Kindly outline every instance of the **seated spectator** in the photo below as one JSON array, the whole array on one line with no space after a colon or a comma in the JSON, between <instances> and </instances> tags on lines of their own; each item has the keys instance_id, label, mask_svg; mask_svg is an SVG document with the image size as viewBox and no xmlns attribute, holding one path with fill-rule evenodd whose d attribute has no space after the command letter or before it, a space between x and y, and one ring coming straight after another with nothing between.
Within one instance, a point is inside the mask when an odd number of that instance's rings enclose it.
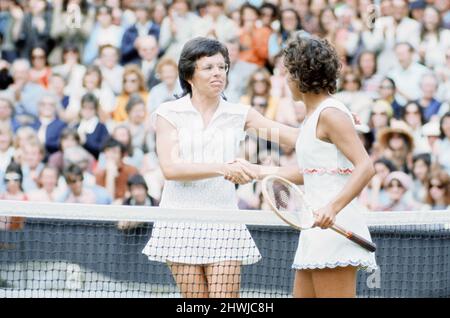
<instances>
[{"instance_id":1,"label":"seated spectator","mask_svg":"<svg viewBox=\"0 0 450 318\"><path fill-rule=\"evenodd\" d=\"M439 143L438 141L441 135L440 126L439 127L439 122L435 121L430 121L422 127L422 133L425 139L426 139L428 152L431 154L433 162L435 161L437 156L438 156L439 150Z\"/></svg>"},{"instance_id":2,"label":"seated spectator","mask_svg":"<svg viewBox=\"0 0 450 318\"><path fill-rule=\"evenodd\" d=\"M439 83L437 78L434 74L430 73L425 75L421 78L420 85L421 93L421 97L418 101L418 104L422 107L426 123L429 121L438 114L442 103L436 99L438 88Z\"/></svg>"},{"instance_id":3,"label":"seated spectator","mask_svg":"<svg viewBox=\"0 0 450 318\"><path fill-rule=\"evenodd\" d=\"M109 133L105 125L99 121L98 114L99 107L98 100L92 93L87 93L82 97L80 114L81 119L79 123L76 127L79 135L82 146L92 154L97 159L103 144L109 137Z\"/></svg>"},{"instance_id":4,"label":"seated spectator","mask_svg":"<svg viewBox=\"0 0 450 318\"><path fill-rule=\"evenodd\" d=\"M377 136L377 141L380 147L382 154L382 156L390 160L394 163L398 170L403 171L408 174L412 166L412 156L414 145L413 137L407 124L401 121L392 121L390 127L385 128L380 131Z\"/></svg>"},{"instance_id":5,"label":"seated spectator","mask_svg":"<svg viewBox=\"0 0 450 318\"><path fill-rule=\"evenodd\" d=\"M122 80L123 80L123 89L121 94L117 98L116 105L112 113L112 117L115 122L122 122L127 120L126 105L129 99L132 94L139 94L144 101L147 102L148 94L145 84L143 75L138 66L133 64L131 64L126 66L124 72Z\"/></svg>"},{"instance_id":6,"label":"seated spectator","mask_svg":"<svg viewBox=\"0 0 450 318\"><path fill-rule=\"evenodd\" d=\"M109 138L103 146L103 151L105 158L105 167L97 169L95 173L97 186L98 185L106 188L116 204L122 201L125 197L128 190L127 181L130 176L137 173L137 169L124 163L123 159L126 153L126 147L114 138Z\"/></svg>"},{"instance_id":7,"label":"seated spectator","mask_svg":"<svg viewBox=\"0 0 450 318\"><path fill-rule=\"evenodd\" d=\"M249 80L252 75L258 68L258 66L252 63L247 62L240 59L239 52L240 47L238 37L225 42L229 53L230 62L228 74L228 81L227 86L224 92L225 95L230 102L237 103L240 101L241 97L245 95L249 84Z\"/></svg>"},{"instance_id":8,"label":"seated spectator","mask_svg":"<svg viewBox=\"0 0 450 318\"><path fill-rule=\"evenodd\" d=\"M428 204L428 208L432 210L448 210L450 206L450 179L448 174L442 170L438 169L431 172L430 178L427 187L426 203Z\"/></svg>"},{"instance_id":9,"label":"seated spectator","mask_svg":"<svg viewBox=\"0 0 450 318\"><path fill-rule=\"evenodd\" d=\"M64 157L72 158L71 155L65 156L65 152L70 148L75 147L81 147L79 135L75 129L66 127L61 131L59 146L59 150L50 155L48 159L48 165L55 168L59 171L63 171L64 167ZM95 162L95 158L83 148L79 149L76 154L83 152L81 150L86 151L88 158L88 170L92 173L94 168ZM80 164L80 162L73 162L77 164Z\"/></svg>"},{"instance_id":10,"label":"seated spectator","mask_svg":"<svg viewBox=\"0 0 450 318\"><path fill-rule=\"evenodd\" d=\"M362 51L358 57L357 61L357 65L358 71L361 77L361 90L367 94L370 98L375 99L380 98L378 90L383 77L377 73L377 66L376 53L368 51Z\"/></svg>"},{"instance_id":11,"label":"seated spectator","mask_svg":"<svg viewBox=\"0 0 450 318\"><path fill-rule=\"evenodd\" d=\"M423 126L425 123L425 118L423 113L423 109L417 102L411 101L406 104L402 110L402 120L406 122L411 129L414 139L414 145L415 153L419 153L430 152L430 150L427 139L423 135Z\"/></svg>"},{"instance_id":12,"label":"seated spectator","mask_svg":"<svg viewBox=\"0 0 450 318\"><path fill-rule=\"evenodd\" d=\"M38 177L41 171L44 167L43 161L46 155L45 151L45 147L39 142L32 141L24 144L23 151L21 158L21 167L23 175L23 181L22 185L24 190L26 193L38 187L37 185Z\"/></svg>"},{"instance_id":13,"label":"seated spectator","mask_svg":"<svg viewBox=\"0 0 450 318\"><path fill-rule=\"evenodd\" d=\"M345 73L342 78L342 85L341 89L338 93L334 94L334 97L344 103L348 107L351 112L356 113L359 117L362 123L367 124L369 120L372 100L368 94L361 90L361 80L355 72L350 70Z\"/></svg>"},{"instance_id":14,"label":"seated spectator","mask_svg":"<svg viewBox=\"0 0 450 318\"><path fill-rule=\"evenodd\" d=\"M0 177L5 173L6 169L13 159L15 150L13 146L13 134L9 127L4 125L0 124Z\"/></svg>"},{"instance_id":15,"label":"seated spectator","mask_svg":"<svg viewBox=\"0 0 450 318\"><path fill-rule=\"evenodd\" d=\"M30 65L27 59L16 59L11 66L11 74L13 78L13 83L8 88L7 93L14 98L14 114L16 119L20 125L25 125L33 123L37 117L38 113L37 101L44 92L44 88L37 84L33 83L29 80L30 72Z\"/></svg>"},{"instance_id":16,"label":"seated spectator","mask_svg":"<svg viewBox=\"0 0 450 318\"><path fill-rule=\"evenodd\" d=\"M380 100L383 100L390 104L393 111L393 117L397 119L401 118L402 111L402 107L403 107L397 100L395 94L396 90L396 86L394 81L390 78L389 77L385 77L381 82L378 91L380 98Z\"/></svg>"},{"instance_id":17,"label":"seated spectator","mask_svg":"<svg viewBox=\"0 0 450 318\"><path fill-rule=\"evenodd\" d=\"M57 73L53 73L50 77L48 91L56 96L59 107L57 108L58 116L61 120L65 121L64 112L67 108L69 104L69 96L65 94L65 90L66 84L65 78L61 75Z\"/></svg>"},{"instance_id":18,"label":"seated spectator","mask_svg":"<svg viewBox=\"0 0 450 318\"><path fill-rule=\"evenodd\" d=\"M286 80L287 75L287 71L283 63L283 57L281 53L279 55L275 56L273 60L274 66L273 71L273 75L271 75L271 95L276 98L280 99L287 98L292 99L291 92L290 92L288 84Z\"/></svg>"},{"instance_id":19,"label":"seated spectator","mask_svg":"<svg viewBox=\"0 0 450 318\"><path fill-rule=\"evenodd\" d=\"M122 78L124 72L124 68L119 63L119 52L117 48L113 46L108 44L103 46L99 48L99 57L97 60L97 64L101 70L102 76L102 83L108 86L111 91L116 95L120 94L122 90L122 82L116 79Z\"/></svg>"},{"instance_id":20,"label":"seated spectator","mask_svg":"<svg viewBox=\"0 0 450 318\"><path fill-rule=\"evenodd\" d=\"M147 5L136 2L133 8L134 13L136 18L136 23L126 29L122 37L120 50L121 56L121 64L125 65L129 63L138 63L141 58L138 53L137 48L137 44L136 40L141 36L153 36L158 42L160 33L160 26L152 21L149 10Z\"/></svg>"},{"instance_id":21,"label":"seated spectator","mask_svg":"<svg viewBox=\"0 0 450 318\"><path fill-rule=\"evenodd\" d=\"M57 114L58 101L56 96L52 94L48 93L42 96L39 100L38 105L39 109L38 120L33 124L33 128L36 130L39 140L41 144L45 145L47 155L54 153L58 150L60 137L62 130L67 126L64 122L58 119Z\"/></svg>"},{"instance_id":22,"label":"seated spectator","mask_svg":"<svg viewBox=\"0 0 450 318\"><path fill-rule=\"evenodd\" d=\"M24 201L28 200L27 196L24 192L22 188L23 175L19 163L11 162L8 166L2 180L5 185L5 191L0 194L0 200L13 200ZM25 219L22 217L6 216L8 217L0 216L0 230L21 230L24 226Z\"/></svg>"},{"instance_id":23,"label":"seated spectator","mask_svg":"<svg viewBox=\"0 0 450 318\"><path fill-rule=\"evenodd\" d=\"M412 188L411 190L413 198L416 202L424 203L425 201L427 190L426 188L428 183L431 169L431 158L430 154L425 153L421 154L413 156L413 166L412 170L413 182Z\"/></svg>"},{"instance_id":24,"label":"seated spectator","mask_svg":"<svg viewBox=\"0 0 450 318\"><path fill-rule=\"evenodd\" d=\"M410 189L412 185L412 181L409 175L403 172L399 171L395 171L390 173L385 180L384 185L387 190L388 200L389 200L388 204L382 205L376 208L377 211L411 211L415 210L417 206L406 194Z\"/></svg>"},{"instance_id":25,"label":"seated spectator","mask_svg":"<svg viewBox=\"0 0 450 318\"><path fill-rule=\"evenodd\" d=\"M270 74L265 68L260 68L252 74L249 83L246 95L241 98L240 103L248 105L252 105L252 103L256 97L264 99L266 104L264 112L264 116L272 120L274 120L276 116L278 107L278 99L270 95L271 89L271 85Z\"/></svg>"},{"instance_id":26,"label":"seated spectator","mask_svg":"<svg viewBox=\"0 0 450 318\"><path fill-rule=\"evenodd\" d=\"M158 43L157 39L153 36L147 35L149 36L141 36L136 39L135 45L139 55L139 59L137 64L139 65L145 81L147 89L150 90L160 83L160 79L157 75L157 69L159 49Z\"/></svg>"},{"instance_id":27,"label":"seated spectator","mask_svg":"<svg viewBox=\"0 0 450 318\"><path fill-rule=\"evenodd\" d=\"M80 111L82 101L81 100L84 95L88 93L92 94L97 98L99 106L98 111L99 118L101 118L105 121L109 120L115 105L115 99L114 94L110 88L103 81L103 77L100 68L95 65L88 67L83 77L82 84L82 89L72 92L69 98L69 105L65 111L65 120L69 122L77 122Z\"/></svg>"},{"instance_id":28,"label":"seated spectator","mask_svg":"<svg viewBox=\"0 0 450 318\"><path fill-rule=\"evenodd\" d=\"M47 56L47 52L46 52L44 47L40 46L35 46L31 51L30 61L31 61L30 77L30 81L37 84L42 86L44 89L48 88L50 78L52 71L48 64Z\"/></svg>"},{"instance_id":29,"label":"seated spectator","mask_svg":"<svg viewBox=\"0 0 450 318\"><path fill-rule=\"evenodd\" d=\"M145 152L154 151L155 146L153 140L146 140L149 139L153 139L155 138L153 129L148 118L146 106L144 102L140 97L141 96L135 94L131 96L129 102L127 103L126 110L128 115L128 119L123 125L129 129L131 136L131 141L133 148L139 148Z\"/></svg>"},{"instance_id":30,"label":"seated spectator","mask_svg":"<svg viewBox=\"0 0 450 318\"><path fill-rule=\"evenodd\" d=\"M5 93L1 94L0 95L0 125L7 127L15 133L20 126L19 122L15 119L14 114L14 107L12 98Z\"/></svg>"},{"instance_id":31,"label":"seated spectator","mask_svg":"<svg viewBox=\"0 0 450 318\"><path fill-rule=\"evenodd\" d=\"M382 100L378 100L373 103L372 108L370 113L368 125L371 131L373 139L375 139L380 130L388 127L392 116L392 109L390 105L386 101ZM377 155L378 148L376 148L373 155Z\"/></svg>"},{"instance_id":32,"label":"seated spectator","mask_svg":"<svg viewBox=\"0 0 450 318\"><path fill-rule=\"evenodd\" d=\"M148 194L148 187L144 178L140 174L136 174L129 177L128 182L128 186L130 194L121 204L129 206L156 206L157 202ZM119 230L129 230L134 229L144 224L145 223L140 222L126 221L119 221L117 225Z\"/></svg>"},{"instance_id":33,"label":"seated spectator","mask_svg":"<svg viewBox=\"0 0 450 318\"><path fill-rule=\"evenodd\" d=\"M439 165L441 165L444 170L450 175L450 112L448 112L440 119L440 130L441 132L440 139L437 144L437 156L436 160Z\"/></svg>"},{"instance_id":34,"label":"seated spectator","mask_svg":"<svg viewBox=\"0 0 450 318\"><path fill-rule=\"evenodd\" d=\"M33 128L26 126L27 127L22 127L18 129L14 137L14 161L20 164L23 159L23 155L25 146L26 145L30 143L39 143L39 140Z\"/></svg>"},{"instance_id":35,"label":"seated spectator","mask_svg":"<svg viewBox=\"0 0 450 318\"><path fill-rule=\"evenodd\" d=\"M40 172L37 182L38 188L27 192L28 200L31 201L56 202L57 198L61 195L61 191L58 187L59 174L59 170L53 167L45 166Z\"/></svg>"},{"instance_id":36,"label":"seated spectator","mask_svg":"<svg viewBox=\"0 0 450 318\"><path fill-rule=\"evenodd\" d=\"M68 193L60 200L65 203L77 203L92 204L96 203L96 196L94 191L83 184L83 171L79 166L75 165L71 165L64 170L64 177L69 189Z\"/></svg>"},{"instance_id":37,"label":"seated spectator","mask_svg":"<svg viewBox=\"0 0 450 318\"><path fill-rule=\"evenodd\" d=\"M156 75L160 78L161 82L152 88L149 95L147 102L147 112L150 114L159 107L159 105L163 103L168 101L175 100L177 95L181 94L182 90L178 78L178 67L175 61L171 59L167 58L162 58L159 62L156 68Z\"/></svg>"}]
</instances>

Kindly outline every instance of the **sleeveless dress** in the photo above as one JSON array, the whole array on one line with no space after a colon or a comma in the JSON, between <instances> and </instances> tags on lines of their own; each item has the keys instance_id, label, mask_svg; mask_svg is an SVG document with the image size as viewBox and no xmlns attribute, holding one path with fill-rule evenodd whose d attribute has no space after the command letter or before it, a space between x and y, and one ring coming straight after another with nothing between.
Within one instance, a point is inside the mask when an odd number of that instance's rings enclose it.
<instances>
[{"instance_id":1,"label":"sleeveless dress","mask_svg":"<svg viewBox=\"0 0 450 318\"><path fill-rule=\"evenodd\" d=\"M188 264L208 264L226 261L239 261L243 264L251 264L260 260L261 256L257 247L245 225L225 224L197 223L155 222L150 240L142 251L151 261L168 262ZM222 99L215 113L208 126L204 127L202 116L193 106L188 95L177 100L161 104L152 116L155 121L157 116L163 117L177 129L180 159L187 163L224 163L234 160L238 154L240 141L245 137L244 127L249 106L230 103ZM196 181L187 182L166 180L164 186L160 206L166 208L229 209L234 210L238 209L238 200L234 184L220 176Z\"/></svg>"},{"instance_id":2,"label":"sleeveless dress","mask_svg":"<svg viewBox=\"0 0 450 318\"><path fill-rule=\"evenodd\" d=\"M316 128L320 114L325 108L334 107L346 113L353 119L351 114L344 104L332 98L328 98L320 104L312 114L303 121L301 128L301 132L296 143L296 150L299 166L304 176L304 187L305 195L314 209L322 208L334 198L343 188L349 180L354 166L334 144L325 142L316 137ZM301 232L297 250L292 267L298 270L332 268L350 266L372 270L377 268L375 257L374 253L369 252L341 235L330 229L313 228ZM361 213L365 208L358 203L357 199L355 199L336 215L336 223L353 232L371 241L370 233Z\"/></svg>"}]
</instances>

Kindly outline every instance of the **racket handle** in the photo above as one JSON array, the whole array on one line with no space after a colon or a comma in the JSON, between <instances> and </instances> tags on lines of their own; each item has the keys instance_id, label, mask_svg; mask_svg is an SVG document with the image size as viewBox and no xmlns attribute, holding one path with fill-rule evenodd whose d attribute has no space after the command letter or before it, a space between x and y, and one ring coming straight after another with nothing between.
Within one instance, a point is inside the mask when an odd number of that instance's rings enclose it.
<instances>
[{"instance_id":1,"label":"racket handle","mask_svg":"<svg viewBox=\"0 0 450 318\"><path fill-rule=\"evenodd\" d=\"M356 234L350 231L348 231L338 225L334 224L331 228L340 234L346 237L350 240L371 252L375 252L376 248L376 244L375 244Z\"/></svg>"}]
</instances>

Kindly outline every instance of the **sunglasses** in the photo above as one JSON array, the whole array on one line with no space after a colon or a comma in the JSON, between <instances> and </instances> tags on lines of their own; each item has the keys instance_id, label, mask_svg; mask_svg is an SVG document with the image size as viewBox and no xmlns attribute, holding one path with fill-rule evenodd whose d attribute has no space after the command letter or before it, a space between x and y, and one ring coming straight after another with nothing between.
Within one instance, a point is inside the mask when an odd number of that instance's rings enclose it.
<instances>
[{"instance_id":1,"label":"sunglasses","mask_svg":"<svg viewBox=\"0 0 450 318\"><path fill-rule=\"evenodd\" d=\"M386 187L391 188L395 188L404 189L404 188L401 184L397 183L391 183Z\"/></svg>"},{"instance_id":2,"label":"sunglasses","mask_svg":"<svg viewBox=\"0 0 450 318\"><path fill-rule=\"evenodd\" d=\"M443 189L445 188L445 185L441 184L437 185L438 184L430 184L430 189L434 188Z\"/></svg>"},{"instance_id":3,"label":"sunglasses","mask_svg":"<svg viewBox=\"0 0 450 318\"><path fill-rule=\"evenodd\" d=\"M83 180L83 178L77 178L71 179L73 178L67 178L66 182L68 183L66 184L74 184L80 182L80 184Z\"/></svg>"}]
</instances>

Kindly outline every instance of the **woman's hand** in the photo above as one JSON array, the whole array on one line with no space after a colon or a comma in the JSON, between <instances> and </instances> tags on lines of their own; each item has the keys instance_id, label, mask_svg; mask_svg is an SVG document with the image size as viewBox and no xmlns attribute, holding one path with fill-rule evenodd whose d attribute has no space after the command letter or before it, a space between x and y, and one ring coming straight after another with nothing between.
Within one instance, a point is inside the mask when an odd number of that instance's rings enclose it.
<instances>
[{"instance_id":1,"label":"woman's hand","mask_svg":"<svg viewBox=\"0 0 450 318\"><path fill-rule=\"evenodd\" d=\"M334 211L330 205L326 206L314 212L315 218L314 228L315 227L317 226L323 229L326 229L332 226L335 222L335 220L337 212Z\"/></svg>"},{"instance_id":2,"label":"woman's hand","mask_svg":"<svg viewBox=\"0 0 450 318\"><path fill-rule=\"evenodd\" d=\"M234 183L240 184L244 184L248 183L257 178L257 174L254 170L249 168L248 166L244 165L239 162L235 161L230 163L225 164L224 169L224 178Z\"/></svg>"}]
</instances>

